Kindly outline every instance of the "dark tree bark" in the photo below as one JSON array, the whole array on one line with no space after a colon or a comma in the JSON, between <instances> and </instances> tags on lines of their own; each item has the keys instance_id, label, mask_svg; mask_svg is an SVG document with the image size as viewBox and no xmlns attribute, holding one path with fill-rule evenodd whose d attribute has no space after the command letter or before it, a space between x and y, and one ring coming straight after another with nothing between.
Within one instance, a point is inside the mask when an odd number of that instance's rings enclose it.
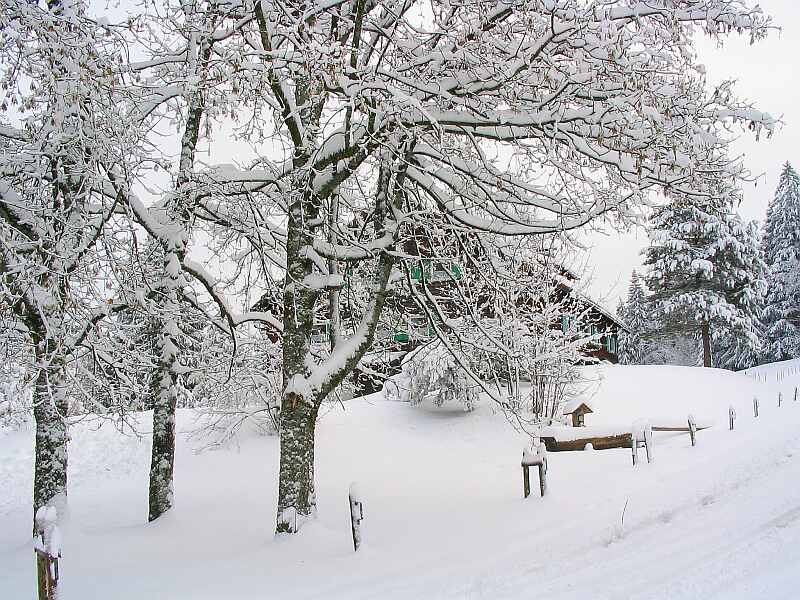
<instances>
[{"instance_id":1,"label":"dark tree bark","mask_svg":"<svg viewBox=\"0 0 800 600\"><path fill-rule=\"evenodd\" d=\"M38 372L33 394L34 405L33 409L36 426L33 501L33 536L39 536L36 515L41 508L56 509L56 522L63 514L66 508L68 455L67 450L68 433L66 383L64 361L60 351L60 344L46 334L43 327L38 331L30 329L35 345L35 355ZM36 552L38 600L50 600L55 597L57 582L49 576L49 561L45 554Z\"/></svg>"},{"instance_id":2,"label":"dark tree bark","mask_svg":"<svg viewBox=\"0 0 800 600\"><path fill-rule=\"evenodd\" d=\"M37 345L36 356L39 370L34 391L34 416L36 424L36 438L34 472L33 511L35 532L35 516L40 507L51 505L61 512L66 498L67 488L67 445L68 435L64 367L62 362L51 354L57 345L54 340L45 339L41 345Z\"/></svg>"},{"instance_id":3,"label":"dark tree bark","mask_svg":"<svg viewBox=\"0 0 800 600\"><path fill-rule=\"evenodd\" d=\"M315 306L321 291L303 283L314 273L314 263L303 249L312 246L316 226L308 223L320 223L321 199L310 192L296 193L288 211L287 244L287 274L283 300L283 393L281 405L281 436L279 487L276 528L277 533L296 533L299 527L298 520L313 514L315 508L314 465L315 423L320 404L356 366L372 343L378 320L389 293L389 282L394 260L390 251L379 253L372 285L372 297L357 329L358 342L348 349L345 357L329 365L324 363L315 367L322 370L321 382L313 390L308 382L312 363L310 350ZM393 221L392 207L398 211L404 198L403 183L408 162L407 154L402 162L387 155L386 164L380 169L375 197L373 219L377 239L387 233L387 223L392 222L394 244L397 240L397 229ZM302 190L310 187L301 184L296 187ZM335 335L332 353L336 352Z\"/></svg>"},{"instance_id":4,"label":"dark tree bark","mask_svg":"<svg viewBox=\"0 0 800 600\"><path fill-rule=\"evenodd\" d=\"M173 480L175 445L175 417L176 399L169 389L165 390L161 388L160 382L156 381L153 385L158 390L153 396L153 435L149 481L149 505L148 520L153 521L163 514L173 506L174 499L173 486Z\"/></svg>"},{"instance_id":5,"label":"dark tree bark","mask_svg":"<svg viewBox=\"0 0 800 600\"><path fill-rule=\"evenodd\" d=\"M280 459L278 509L276 531L280 533L293 533L297 531L297 520L314 514L316 503L314 488L314 458L315 426L318 409L301 401L298 396L291 394L285 397L282 403L280 434Z\"/></svg>"},{"instance_id":6,"label":"dark tree bark","mask_svg":"<svg viewBox=\"0 0 800 600\"><path fill-rule=\"evenodd\" d=\"M205 104L203 94L197 91L188 98L187 119L182 137L179 170L175 187L176 194L167 207L173 225L179 236L158 238L164 250L161 279L160 338L159 342L160 358L153 388L153 440L149 486L149 509L148 520L153 521L170 509L174 502L173 480L175 445L175 414L179 381L180 362L179 321L184 280L180 268L185 259L197 202L186 190L193 179L194 161ZM213 39L203 38L198 51L198 72L203 79L208 76L207 71L213 45Z\"/></svg>"},{"instance_id":7,"label":"dark tree bark","mask_svg":"<svg viewBox=\"0 0 800 600\"><path fill-rule=\"evenodd\" d=\"M703 367L712 367L711 347L710 332L710 327L708 321L702 321L701 326L701 332L703 348Z\"/></svg>"}]
</instances>

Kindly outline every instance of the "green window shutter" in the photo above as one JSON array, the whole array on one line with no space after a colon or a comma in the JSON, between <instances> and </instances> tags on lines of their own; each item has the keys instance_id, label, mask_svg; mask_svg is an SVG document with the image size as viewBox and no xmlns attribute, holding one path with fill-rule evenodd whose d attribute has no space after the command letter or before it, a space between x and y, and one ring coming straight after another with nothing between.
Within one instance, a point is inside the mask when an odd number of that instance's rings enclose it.
<instances>
[{"instance_id":1,"label":"green window shutter","mask_svg":"<svg viewBox=\"0 0 800 600\"><path fill-rule=\"evenodd\" d=\"M569 325L568 316L566 315L562 315L561 318L561 329L563 334L566 334L568 330Z\"/></svg>"},{"instance_id":2,"label":"green window shutter","mask_svg":"<svg viewBox=\"0 0 800 600\"><path fill-rule=\"evenodd\" d=\"M401 342L408 342L410 337L407 331L399 330L395 330L393 336L394 341Z\"/></svg>"},{"instance_id":3,"label":"green window shutter","mask_svg":"<svg viewBox=\"0 0 800 600\"><path fill-rule=\"evenodd\" d=\"M422 275L422 270L420 266L412 266L410 269L410 274L412 279L416 280L420 280Z\"/></svg>"},{"instance_id":4,"label":"green window shutter","mask_svg":"<svg viewBox=\"0 0 800 600\"><path fill-rule=\"evenodd\" d=\"M455 280L460 280L462 277L462 272L460 266L454 263L451 267L451 271L452 275Z\"/></svg>"}]
</instances>

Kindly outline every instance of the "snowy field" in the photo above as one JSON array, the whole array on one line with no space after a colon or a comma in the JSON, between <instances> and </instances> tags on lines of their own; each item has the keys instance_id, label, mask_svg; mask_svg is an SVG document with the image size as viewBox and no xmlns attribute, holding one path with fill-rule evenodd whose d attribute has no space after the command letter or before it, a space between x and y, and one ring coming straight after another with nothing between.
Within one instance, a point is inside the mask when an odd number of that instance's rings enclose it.
<instances>
[{"instance_id":1,"label":"snowy field","mask_svg":"<svg viewBox=\"0 0 800 600\"><path fill-rule=\"evenodd\" d=\"M176 463L176 508L155 524L146 524L149 440L120 435L112 426L76 425L70 449L70 517L64 531L63 599L391 598L762 599L800 599L800 403L790 398L800 376L760 379L718 370L682 367L613 367L604 367L587 420L588 426L627 426L638 418L684 422L688 413L715 426L699 433L695 449L685 433L655 433L655 462L632 467L629 449L549 454L548 496L523 499L519 460L525 440L485 403L472 413L411 407L376 395L330 408L320 421L317 454L319 514L297 537L276 539L273 535L278 442L274 437L248 437L235 447L195 454L192 441L181 437ZM35 572L30 539L31 431L0 434L0 598L17 600L34 596ZM346 493L352 480L359 483L364 502L364 545L357 555L352 550ZM727 431L728 406L738 412L735 432ZM193 427L192 414L183 412L180 425L185 432ZM753 419L752 396L760 397L760 417ZM784 406L777 408L778 390L784 393Z\"/></svg>"}]
</instances>

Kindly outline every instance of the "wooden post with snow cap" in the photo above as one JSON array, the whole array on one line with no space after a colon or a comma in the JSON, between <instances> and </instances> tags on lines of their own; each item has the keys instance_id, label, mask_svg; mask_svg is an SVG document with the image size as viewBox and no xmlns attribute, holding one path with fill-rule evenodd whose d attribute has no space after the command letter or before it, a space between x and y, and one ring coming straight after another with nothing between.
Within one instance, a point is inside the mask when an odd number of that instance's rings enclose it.
<instances>
[{"instance_id":1,"label":"wooden post with snow cap","mask_svg":"<svg viewBox=\"0 0 800 600\"><path fill-rule=\"evenodd\" d=\"M782 392L779 392L778 397L778 407L780 408L782 405Z\"/></svg>"},{"instance_id":2,"label":"wooden post with snow cap","mask_svg":"<svg viewBox=\"0 0 800 600\"><path fill-rule=\"evenodd\" d=\"M696 446L696 437L697 427L693 417L690 413L688 416L688 428L692 447Z\"/></svg>"},{"instance_id":3,"label":"wooden post with snow cap","mask_svg":"<svg viewBox=\"0 0 800 600\"><path fill-rule=\"evenodd\" d=\"M758 417L759 415L759 402L757 397L754 397L753 399L754 417Z\"/></svg>"},{"instance_id":4,"label":"wooden post with snow cap","mask_svg":"<svg viewBox=\"0 0 800 600\"><path fill-rule=\"evenodd\" d=\"M50 506L43 506L38 509L35 517L36 527L38 536L34 539L34 550L37 556L38 586L38 600L56 600L58 596L59 566L59 560L61 556L59 531L57 525L57 508Z\"/></svg>"},{"instance_id":5,"label":"wooden post with snow cap","mask_svg":"<svg viewBox=\"0 0 800 600\"><path fill-rule=\"evenodd\" d=\"M535 444L531 450L524 449L521 463L523 474L523 487L524 499L530 496L530 479L529 470L533 465L538 467L540 490L540 496L544 496L547 488L546 481L547 462L546 451L544 444Z\"/></svg>"},{"instance_id":6,"label":"wooden post with snow cap","mask_svg":"<svg viewBox=\"0 0 800 600\"><path fill-rule=\"evenodd\" d=\"M357 485L354 481L350 486L349 493L349 500L351 523L351 527L354 549L354 551L358 551L362 543L361 528L361 522L364 518L363 511L363 503L360 496Z\"/></svg>"},{"instance_id":7,"label":"wooden post with snow cap","mask_svg":"<svg viewBox=\"0 0 800 600\"><path fill-rule=\"evenodd\" d=\"M733 406L729 406L729 430L732 431L734 430L734 424L736 417L736 412Z\"/></svg>"},{"instance_id":8,"label":"wooden post with snow cap","mask_svg":"<svg viewBox=\"0 0 800 600\"><path fill-rule=\"evenodd\" d=\"M796 402L798 397L798 387L796 386L794 390L794 402Z\"/></svg>"},{"instance_id":9,"label":"wooden post with snow cap","mask_svg":"<svg viewBox=\"0 0 800 600\"><path fill-rule=\"evenodd\" d=\"M651 463L653 458L652 453L652 426L646 422L636 422L631 428L631 438L632 460L635 467L638 463L638 448L644 446L648 463Z\"/></svg>"}]
</instances>

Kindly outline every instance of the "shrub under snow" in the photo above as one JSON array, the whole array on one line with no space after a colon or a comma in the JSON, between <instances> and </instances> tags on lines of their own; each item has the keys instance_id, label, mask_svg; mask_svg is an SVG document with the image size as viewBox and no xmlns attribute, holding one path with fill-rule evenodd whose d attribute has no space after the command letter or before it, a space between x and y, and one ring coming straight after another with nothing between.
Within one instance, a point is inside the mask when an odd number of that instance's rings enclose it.
<instances>
[{"instance_id":1,"label":"shrub under snow","mask_svg":"<svg viewBox=\"0 0 800 600\"><path fill-rule=\"evenodd\" d=\"M440 341L435 341L410 354L403 364L401 373L386 387L387 395L403 401L407 401L414 405L418 405L424 400L429 400L436 406L442 406L446 403L460 402L466 412L474 409L478 398L478 387L464 368Z\"/></svg>"}]
</instances>

